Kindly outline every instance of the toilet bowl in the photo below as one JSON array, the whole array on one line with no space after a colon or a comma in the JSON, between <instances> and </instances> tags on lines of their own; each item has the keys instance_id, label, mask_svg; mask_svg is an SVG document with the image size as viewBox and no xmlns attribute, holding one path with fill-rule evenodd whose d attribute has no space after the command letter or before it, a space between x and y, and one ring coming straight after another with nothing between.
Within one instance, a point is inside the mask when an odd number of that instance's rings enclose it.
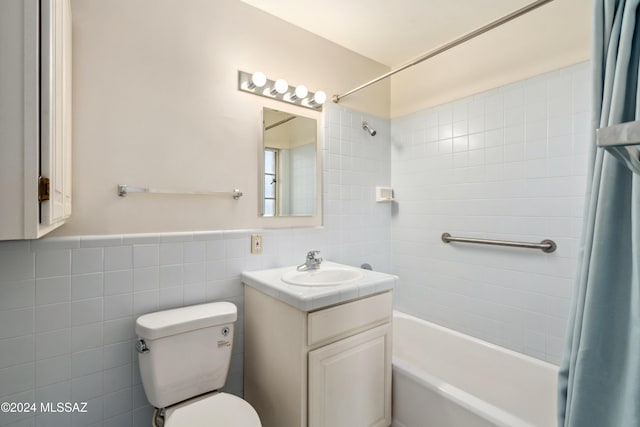
<instances>
[{"instance_id":1,"label":"toilet bowl","mask_svg":"<svg viewBox=\"0 0 640 427\"><path fill-rule=\"evenodd\" d=\"M152 426L173 427L262 427L258 415L253 407L239 397L219 391L225 384L232 355L234 323L237 318L236 306L227 302L216 302L151 313L137 318L136 325L138 358L143 386L148 400L156 409L152 421Z\"/></svg>"},{"instance_id":2,"label":"toilet bowl","mask_svg":"<svg viewBox=\"0 0 640 427\"><path fill-rule=\"evenodd\" d=\"M165 410L164 421L164 427L180 427L184 426L201 427L219 426L232 427L260 427L261 425L259 418L254 408L241 398L227 393L215 392L169 407Z\"/></svg>"}]
</instances>

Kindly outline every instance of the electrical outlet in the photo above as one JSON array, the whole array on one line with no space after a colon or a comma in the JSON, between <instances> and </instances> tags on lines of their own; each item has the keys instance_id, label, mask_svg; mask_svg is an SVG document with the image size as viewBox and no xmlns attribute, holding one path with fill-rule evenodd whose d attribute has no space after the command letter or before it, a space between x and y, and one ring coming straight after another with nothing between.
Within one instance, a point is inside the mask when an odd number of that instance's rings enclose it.
<instances>
[{"instance_id":1,"label":"electrical outlet","mask_svg":"<svg viewBox=\"0 0 640 427\"><path fill-rule=\"evenodd\" d=\"M252 234L251 237L251 253L254 254L261 254L262 252L263 242L263 238L262 234Z\"/></svg>"}]
</instances>

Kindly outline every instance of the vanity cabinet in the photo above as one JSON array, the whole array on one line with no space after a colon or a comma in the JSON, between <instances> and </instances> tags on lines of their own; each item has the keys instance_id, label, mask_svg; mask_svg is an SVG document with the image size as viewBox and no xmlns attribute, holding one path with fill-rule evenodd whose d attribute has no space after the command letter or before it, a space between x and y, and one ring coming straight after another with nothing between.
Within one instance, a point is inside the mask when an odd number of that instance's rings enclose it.
<instances>
[{"instance_id":1,"label":"vanity cabinet","mask_svg":"<svg viewBox=\"0 0 640 427\"><path fill-rule=\"evenodd\" d=\"M1 0L0 5L0 62L2 69L0 76L0 192L3 198L0 204L0 240L38 238L63 224L71 212L71 28L71 13L70 0Z\"/></svg>"},{"instance_id":2,"label":"vanity cabinet","mask_svg":"<svg viewBox=\"0 0 640 427\"><path fill-rule=\"evenodd\" d=\"M309 312L302 311L251 287L245 285L244 336L244 397L257 411L264 427L385 427L391 425L391 331L392 299L390 290L352 301Z\"/></svg>"}]
</instances>

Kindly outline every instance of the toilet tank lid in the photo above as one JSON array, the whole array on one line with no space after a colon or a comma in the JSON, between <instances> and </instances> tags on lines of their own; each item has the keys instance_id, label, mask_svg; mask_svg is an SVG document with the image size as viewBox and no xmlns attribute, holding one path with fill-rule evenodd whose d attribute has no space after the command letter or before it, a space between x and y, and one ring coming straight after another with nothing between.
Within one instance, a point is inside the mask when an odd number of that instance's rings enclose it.
<instances>
[{"instance_id":1,"label":"toilet tank lid","mask_svg":"<svg viewBox=\"0 0 640 427\"><path fill-rule=\"evenodd\" d=\"M235 322L237 318L237 308L233 303L225 302L215 302L213 303L201 304L146 314L138 318L136 322L136 334L143 339L154 339L186 332L212 326Z\"/></svg>"}]
</instances>

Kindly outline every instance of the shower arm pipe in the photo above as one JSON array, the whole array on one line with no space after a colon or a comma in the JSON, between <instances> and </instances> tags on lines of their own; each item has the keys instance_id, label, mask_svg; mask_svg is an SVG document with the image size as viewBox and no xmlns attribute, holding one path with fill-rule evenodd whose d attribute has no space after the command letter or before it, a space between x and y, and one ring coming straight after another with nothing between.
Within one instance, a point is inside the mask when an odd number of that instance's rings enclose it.
<instances>
[{"instance_id":1,"label":"shower arm pipe","mask_svg":"<svg viewBox=\"0 0 640 427\"><path fill-rule=\"evenodd\" d=\"M510 21L553 1L554 0L537 0L511 13L489 23L473 31L443 45L413 60L408 63L386 73L345 93L340 95L333 95L332 101L337 104L341 99L370 86L380 81L390 77L406 69L416 65L426 60L436 56L450 49L468 41L476 37L502 25Z\"/></svg>"},{"instance_id":2,"label":"shower arm pipe","mask_svg":"<svg viewBox=\"0 0 640 427\"><path fill-rule=\"evenodd\" d=\"M544 240L539 243L533 243L512 241L496 240L475 238L455 237L448 233L443 233L441 238L444 243L456 242L478 244L524 248L535 249L539 249L546 253L552 253L557 249L557 245L553 240L547 239Z\"/></svg>"}]
</instances>

